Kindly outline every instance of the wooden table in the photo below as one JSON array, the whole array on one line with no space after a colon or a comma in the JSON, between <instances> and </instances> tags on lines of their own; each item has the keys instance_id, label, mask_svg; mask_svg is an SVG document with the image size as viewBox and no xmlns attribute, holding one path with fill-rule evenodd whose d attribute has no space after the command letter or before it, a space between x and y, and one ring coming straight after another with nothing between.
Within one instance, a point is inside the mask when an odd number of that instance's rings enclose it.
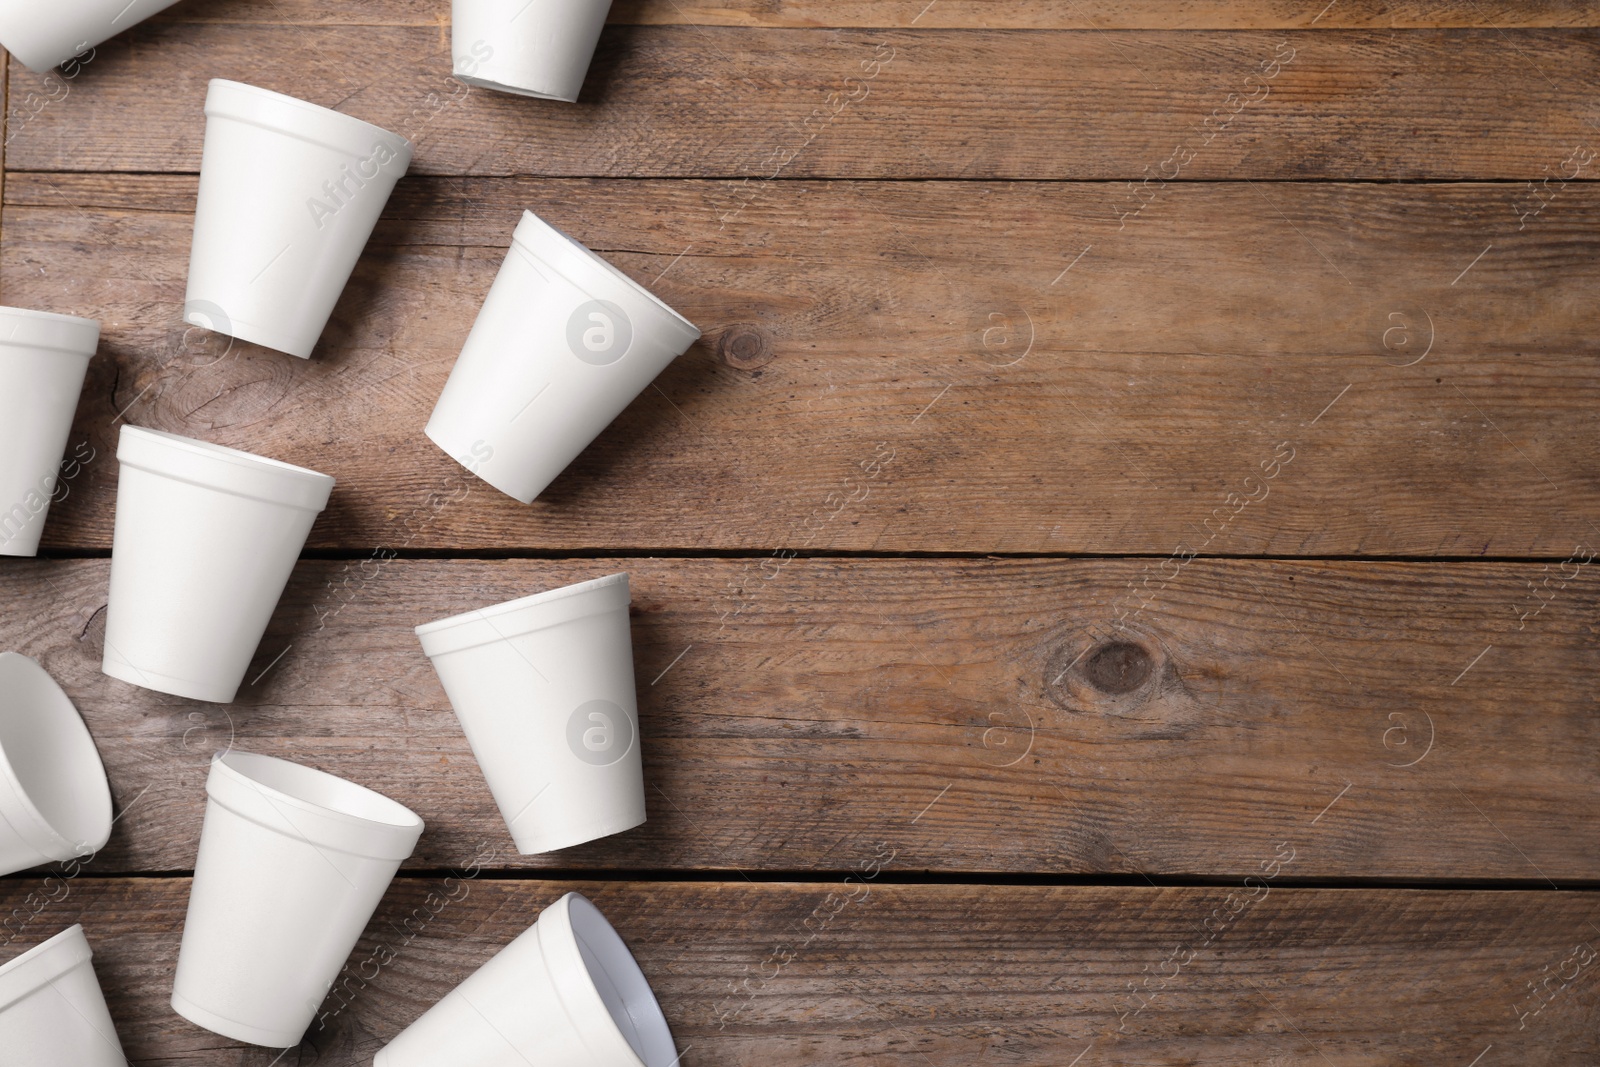
<instances>
[{"instance_id":1,"label":"wooden table","mask_svg":"<svg viewBox=\"0 0 1600 1067\"><path fill-rule=\"evenodd\" d=\"M105 327L69 447L84 456L37 561L0 561L0 646L36 656L69 690L100 744L121 814L110 844L82 868L0 881L7 955L82 920L127 1053L139 1065L359 1064L569 888L591 895L638 953L690 1065L1593 1064L1600 1060L1597 636L1600 223L1600 5L1554 0L1141 0L619 0L578 106L466 90L452 79L443 0L191 0L105 46L71 79L10 67L0 264L4 303L101 317ZM429 822L306 1045L281 1059L191 1027L166 1007L212 754L228 744L307 762L393 795ZM236 705L197 705L99 674L121 419L324 469L339 481ZM411 626L459 611L621 569L630 571L650 821L638 830L550 856L518 857ZM411 135L419 149L312 361L218 340L179 323L208 79L220 75L291 93ZM420 432L525 206L584 240L705 328L705 336L531 507L467 477ZM442 908L428 895L455 871L470 891ZM354 966L381 945L396 957L374 975Z\"/></svg>"}]
</instances>

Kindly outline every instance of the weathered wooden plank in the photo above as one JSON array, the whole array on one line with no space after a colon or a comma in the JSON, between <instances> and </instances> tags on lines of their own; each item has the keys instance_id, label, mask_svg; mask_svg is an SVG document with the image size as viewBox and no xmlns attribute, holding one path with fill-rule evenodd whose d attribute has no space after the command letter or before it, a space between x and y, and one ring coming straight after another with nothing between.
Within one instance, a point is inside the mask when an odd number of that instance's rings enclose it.
<instances>
[{"instance_id":1,"label":"weathered wooden plank","mask_svg":"<svg viewBox=\"0 0 1600 1067\"><path fill-rule=\"evenodd\" d=\"M188 882L183 879L109 880L83 877L64 884L64 898L48 904L22 930L15 947L37 942L72 921L83 920L116 1026L132 1063L264 1067L272 1061L355 1067L532 921L538 910L570 888L594 899L632 947L666 1014L686 1065L917 1064L919 1067L1001 1060L1024 1067L1155 1063L1390 1065L1403 1063L1592 1063L1599 1054L1594 944L1600 905L1589 894L1287 889L1264 880L1245 890L888 885L889 872L848 885L399 880L389 892L318 1021L299 1050L274 1061L278 1052L237 1045L186 1023L167 1007ZM31 893L63 896L61 884L0 880L0 906L10 913ZM863 864L893 856L895 847L866 833L857 844Z\"/></svg>"},{"instance_id":2,"label":"weathered wooden plank","mask_svg":"<svg viewBox=\"0 0 1600 1067\"><path fill-rule=\"evenodd\" d=\"M1600 510L1599 396L1591 295L1600 285L1600 191L1582 181L1534 195L1515 185L1192 185L1168 188L1132 217L1122 186L1042 183L765 183L488 180L405 182L311 362L219 340L179 324L194 196L193 177L12 174L5 211L0 294L7 303L101 316L106 328L73 438L98 451L45 531L51 546L108 547L118 417L326 469L341 483L312 543L363 548L722 548L854 550L1250 554L1567 556ZM673 366L533 506L521 506L469 477L420 433L525 205L589 242L703 326L708 337ZM1292 453L1267 502L1222 527L1215 513L1263 490L1260 475ZM421 510L428 491L450 495L451 506ZM826 521L848 497L848 517Z\"/></svg>"},{"instance_id":3,"label":"weathered wooden plank","mask_svg":"<svg viewBox=\"0 0 1600 1067\"><path fill-rule=\"evenodd\" d=\"M444 27L146 22L101 51L70 103L41 115L13 141L13 169L60 171L193 171L198 167L206 80L232 76L342 109L418 139L417 172L573 176L1134 179L1180 170L1182 179L1540 178L1576 146L1593 141L1586 110L1600 41L1587 31L1559 29L1402 31L1171 31L805 30L693 26L614 27L603 37L582 104L575 107L468 89L450 77L448 33Z\"/></svg>"},{"instance_id":4,"label":"weathered wooden plank","mask_svg":"<svg viewBox=\"0 0 1600 1067\"><path fill-rule=\"evenodd\" d=\"M4 194L6 171L10 163L9 150L14 141L47 110L64 107L87 66L76 59L70 60L59 68L45 73L34 72L11 62L10 54L0 47L0 198Z\"/></svg>"},{"instance_id":5,"label":"weathered wooden plank","mask_svg":"<svg viewBox=\"0 0 1600 1067\"><path fill-rule=\"evenodd\" d=\"M1099 30L1123 29L1254 30L1278 29L1590 27L1600 25L1600 14L1589 0L1476 0L1471 4L1443 3L1438 0L1264 0L1076 0L1062 4L1009 0L637 0L613 0L609 21L616 25L704 25L782 28L947 28ZM302 0L275 0L265 7L250 0L216 0L180 5L157 17L163 21L306 25L448 25L449 13L428 0L360 0L334 6Z\"/></svg>"},{"instance_id":6,"label":"weathered wooden plank","mask_svg":"<svg viewBox=\"0 0 1600 1067\"><path fill-rule=\"evenodd\" d=\"M772 558L743 560L433 561L302 562L236 706L202 705L141 690L99 674L107 561L7 561L0 569L0 646L38 657L75 699L100 743L124 815L93 873L190 868L210 755L228 745L304 760L395 796L429 822L412 867L460 866L486 841L502 849L502 865L563 868L835 870L849 867L852 834L894 830L902 869L924 871L1097 872L1245 876L1275 841L1315 827L1317 844L1295 862L1304 877L1597 879L1600 869L1589 828L1600 810L1593 623L1600 599L1590 566L1121 560L852 560ZM639 830L542 858L508 855L506 832L412 627L422 622L624 568L633 574L635 647L650 821Z\"/></svg>"},{"instance_id":7,"label":"weathered wooden plank","mask_svg":"<svg viewBox=\"0 0 1600 1067\"><path fill-rule=\"evenodd\" d=\"M1500 0L1459 4L1427 0L1339 0L1333 3L1313 0L1080 0L1060 4L1013 0L805 0L614 0L612 21L630 23L801 26L1107 30L1116 29L1269 29L1541 27L1587 27L1600 25L1600 12L1588 0Z\"/></svg>"}]
</instances>

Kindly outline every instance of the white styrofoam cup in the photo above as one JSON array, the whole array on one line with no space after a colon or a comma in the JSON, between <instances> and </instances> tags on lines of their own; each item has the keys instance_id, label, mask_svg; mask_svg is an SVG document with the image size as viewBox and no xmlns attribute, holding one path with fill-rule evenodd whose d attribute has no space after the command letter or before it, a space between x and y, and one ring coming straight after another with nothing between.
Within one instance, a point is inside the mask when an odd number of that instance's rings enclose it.
<instances>
[{"instance_id":1,"label":"white styrofoam cup","mask_svg":"<svg viewBox=\"0 0 1600 1067\"><path fill-rule=\"evenodd\" d=\"M172 5L176 0L0 0L0 44L31 71L44 73Z\"/></svg>"},{"instance_id":2,"label":"white styrofoam cup","mask_svg":"<svg viewBox=\"0 0 1600 1067\"><path fill-rule=\"evenodd\" d=\"M184 312L184 321L303 358L309 358L396 184L409 167L413 146L405 138L350 116L297 99L233 81L211 80L205 106L207 120Z\"/></svg>"},{"instance_id":3,"label":"white styrofoam cup","mask_svg":"<svg viewBox=\"0 0 1600 1067\"><path fill-rule=\"evenodd\" d=\"M454 76L468 84L520 95L569 102L577 100L611 5L611 0L452 0L453 47L456 53Z\"/></svg>"},{"instance_id":4,"label":"white styrofoam cup","mask_svg":"<svg viewBox=\"0 0 1600 1067\"><path fill-rule=\"evenodd\" d=\"M90 358L96 351L101 326L97 320L0 306L0 436L0 555L31 556L36 554Z\"/></svg>"},{"instance_id":5,"label":"white styrofoam cup","mask_svg":"<svg viewBox=\"0 0 1600 1067\"><path fill-rule=\"evenodd\" d=\"M0 1062L9 1067L125 1067L127 1063L91 962L92 953L81 925L74 925L0 966Z\"/></svg>"},{"instance_id":6,"label":"white styrofoam cup","mask_svg":"<svg viewBox=\"0 0 1600 1067\"><path fill-rule=\"evenodd\" d=\"M104 767L88 728L67 695L36 661L15 652L0 653L0 876L51 862L86 857L98 851L108 841L113 820L111 795Z\"/></svg>"},{"instance_id":7,"label":"white styrofoam cup","mask_svg":"<svg viewBox=\"0 0 1600 1067\"><path fill-rule=\"evenodd\" d=\"M179 1014L202 1027L233 1039L285 1049L299 1043L399 866L410 855L423 828L422 820L407 808L371 790L320 771L273 757L230 751L214 758L206 785L208 799L175 978L172 1005Z\"/></svg>"},{"instance_id":8,"label":"white styrofoam cup","mask_svg":"<svg viewBox=\"0 0 1600 1067\"><path fill-rule=\"evenodd\" d=\"M317 515L325 507L335 480L331 476L252 454L164 432L123 425L118 443L120 469L103 665L105 674L146 688L198 700L232 702Z\"/></svg>"},{"instance_id":9,"label":"white styrofoam cup","mask_svg":"<svg viewBox=\"0 0 1600 1067\"><path fill-rule=\"evenodd\" d=\"M687 350L701 334L695 326L605 260L526 210L509 250L425 429L428 437L487 483L525 504L531 502L674 359Z\"/></svg>"},{"instance_id":10,"label":"white styrofoam cup","mask_svg":"<svg viewBox=\"0 0 1600 1067\"><path fill-rule=\"evenodd\" d=\"M520 853L549 852L620 832L644 823L646 815L630 631L628 574L621 573L557 589L417 627L416 632L439 677Z\"/></svg>"},{"instance_id":11,"label":"white styrofoam cup","mask_svg":"<svg viewBox=\"0 0 1600 1067\"><path fill-rule=\"evenodd\" d=\"M666 1020L643 973L624 942L594 905L580 894L570 892L542 911L539 919L377 1053L373 1067L528 1067L671 1067L679 1060Z\"/></svg>"}]
</instances>

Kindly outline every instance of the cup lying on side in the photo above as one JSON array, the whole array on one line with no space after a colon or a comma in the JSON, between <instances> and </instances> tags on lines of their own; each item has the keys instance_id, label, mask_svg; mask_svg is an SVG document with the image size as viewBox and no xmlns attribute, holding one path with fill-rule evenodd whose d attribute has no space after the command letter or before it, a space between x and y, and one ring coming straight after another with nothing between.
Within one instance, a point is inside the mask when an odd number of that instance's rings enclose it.
<instances>
[{"instance_id":1,"label":"cup lying on side","mask_svg":"<svg viewBox=\"0 0 1600 1067\"><path fill-rule=\"evenodd\" d=\"M0 0L0 45L30 70L43 74L172 5L174 0L8 0Z\"/></svg>"},{"instance_id":2,"label":"cup lying on side","mask_svg":"<svg viewBox=\"0 0 1600 1067\"><path fill-rule=\"evenodd\" d=\"M377 1053L373 1067L526 1067L671 1067L679 1060L666 1020L646 979L624 942L594 905L578 893L568 893L543 911L537 921Z\"/></svg>"},{"instance_id":3,"label":"cup lying on side","mask_svg":"<svg viewBox=\"0 0 1600 1067\"><path fill-rule=\"evenodd\" d=\"M568 102L576 102L611 5L611 0L452 0L453 47L456 53L454 76L471 85L522 95Z\"/></svg>"},{"instance_id":4,"label":"cup lying on side","mask_svg":"<svg viewBox=\"0 0 1600 1067\"><path fill-rule=\"evenodd\" d=\"M207 120L184 313L186 322L300 357L309 358L395 185L409 167L413 145L403 137L336 111L238 82L211 80L205 106Z\"/></svg>"},{"instance_id":5,"label":"cup lying on side","mask_svg":"<svg viewBox=\"0 0 1600 1067\"><path fill-rule=\"evenodd\" d=\"M124 425L119 440L120 469L103 663L105 674L147 688L197 700L232 702L317 515L325 507L335 480L330 476L252 454L164 432Z\"/></svg>"},{"instance_id":6,"label":"cup lying on side","mask_svg":"<svg viewBox=\"0 0 1600 1067\"><path fill-rule=\"evenodd\" d=\"M530 503L672 361L701 336L697 328L615 267L526 210L504 261L426 427L427 436L484 481L521 502Z\"/></svg>"},{"instance_id":7,"label":"cup lying on side","mask_svg":"<svg viewBox=\"0 0 1600 1067\"><path fill-rule=\"evenodd\" d=\"M214 758L206 785L208 799L175 978L172 1005L179 1014L202 1027L238 1041L285 1049L299 1043L402 861L410 855L423 828L422 820L407 808L375 792L323 772L273 757L230 751Z\"/></svg>"},{"instance_id":8,"label":"cup lying on side","mask_svg":"<svg viewBox=\"0 0 1600 1067\"><path fill-rule=\"evenodd\" d=\"M0 555L31 556L36 554L90 358L95 354L101 326L97 320L0 306L0 401L5 413L0 419Z\"/></svg>"},{"instance_id":9,"label":"cup lying on side","mask_svg":"<svg viewBox=\"0 0 1600 1067\"><path fill-rule=\"evenodd\" d=\"M417 627L423 649L430 658L520 853L548 852L614 834L644 823L646 816L630 632L628 574L622 573L557 589Z\"/></svg>"},{"instance_id":10,"label":"cup lying on side","mask_svg":"<svg viewBox=\"0 0 1600 1067\"><path fill-rule=\"evenodd\" d=\"M88 729L67 695L33 659L13 652L0 653L0 876L51 862L86 857L98 851L109 840L112 824L112 799L104 767Z\"/></svg>"},{"instance_id":11,"label":"cup lying on side","mask_svg":"<svg viewBox=\"0 0 1600 1067\"><path fill-rule=\"evenodd\" d=\"M81 925L74 925L0 966L0 1061L9 1067L128 1067L91 962L92 953Z\"/></svg>"}]
</instances>

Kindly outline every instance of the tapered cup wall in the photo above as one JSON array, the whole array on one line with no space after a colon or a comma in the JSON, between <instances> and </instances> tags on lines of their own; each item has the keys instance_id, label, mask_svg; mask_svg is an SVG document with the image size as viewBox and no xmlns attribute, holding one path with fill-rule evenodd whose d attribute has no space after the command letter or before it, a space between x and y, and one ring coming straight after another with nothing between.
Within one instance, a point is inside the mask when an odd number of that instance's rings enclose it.
<instances>
[{"instance_id":1,"label":"tapered cup wall","mask_svg":"<svg viewBox=\"0 0 1600 1067\"><path fill-rule=\"evenodd\" d=\"M92 953L81 925L74 925L0 966L0 1063L10 1067L124 1067L126 1062L91 962Z\"/></svg>"},{"instance_id":2,"label":"tapered cup wall","mask_svg":"<svg viewBox=\"0 0 1600 1067\"><path fill-rule=\"evenodd\" d=\"M44 73L172 5L176 0L7 0L0 0L0 44L31 71Z\"/></svg>"},{"instance_id":3,"label":"tapered cup wall","mask_svg":"<svg viewBox=\"0 0 1600 1067\"><path fill-rule=\"evenodd\" d=\"M0 555L33 556L37 551L51 501L58 487L59 470L88 364L98 344L99 323L94 320L12 308L0 308Z\"/></svg>"},{"instance_id":4,"label":"tapered cup wall","mask_svg":"<svg viewBox=\"0 0 1600 1067\"><path fill-rule=\"evenodd\" d=\"M371 790L298 764L258 755L231 751L214 759L207 783L208 800L171 1001L175 1011L196 1024L233 1039L282 1049L299 1043L399 866L411 854L424 824L407 808Z\"/></svg>"},{"instance_id":5,"label":"tapered cup wall","mask_svg":"<svg viewBox=\"0 0 1600 1067\"><path fill-rule=\"evenodd\" d=\"M616 574L418 627L417 633L438 674L520 853L529 854L556 850L626 830L645 822L646 814L628 610L630 600L627 574Z\"/></svg>"},{"instance_id":6,"label":"tapered cup wall","mask_svg":"<svg viewBox=\"0 0 1600 1067\"><path fill-rule=\"evenodd\" d=\"M316 517L326 504L334 479L324 474L239 451L153 430L123 426L119 446L120 470L103 665L106 674L150 689L199 700L229 702L234 698Z\"/></svg>"},{"instance_id":7,"label":"tapered cup wall","mask_svg":"<svg viewBox=\"0 0 1600 1067\"><path fill-rule=\"evenodd\" d=\"M525 504L532 501L670 362L689 348L700 334L692 324L603 259L530 213L525 211L503 264L425 429L429 438L483 480Z\"/></svg>"},{"instance_id":8,"label":"tapered cup wall","mask_svg":"<svg viewBox=\"0 0 1600 1067\"><path fill-rule=\"evenodd\" d=\"M520 935L377 1054L373 1067L527 1067L671 1067L679 1060L667 1023L644 975L620 937L589 900L571 892L543 911L534 926Z\"/></svg>"},{"instance_id":9,"label":"tapered cup wall","mask_svg":"<svg viewBox=\"0 0 1600 1067\"><path fill-rule=\"evenodd\" d=\"M220 79L211 81L205 107L207 121L184 314L185 321L303 358L311 354L394 187L409 165L413 148L407 139L346 115L259 88Z\"/></svg>"},{"instance_id":10,"label":"tapered cup wall","mask_svg":"<svg viewBox=\"0 0 1600 1067\"><path fill-rule=\"evenodd\" d=\"M34 660L14 652L0 653L0 876L43 864L90 856L108 841L112 824L112 800L104 768L86 725L65 693Z\"/></svg>"},{"instance_id":11,"label":"tapered cup wall","mask_svg":"<svg viewBox=\"0 0 1600 1067\"><path fill-rule=\"evenodd\" d=\"M610 0L452 0L452 19L456 77L470 84L504 92L568 102L577 100L610 7Z\"/></svg>"}]
</instances>

